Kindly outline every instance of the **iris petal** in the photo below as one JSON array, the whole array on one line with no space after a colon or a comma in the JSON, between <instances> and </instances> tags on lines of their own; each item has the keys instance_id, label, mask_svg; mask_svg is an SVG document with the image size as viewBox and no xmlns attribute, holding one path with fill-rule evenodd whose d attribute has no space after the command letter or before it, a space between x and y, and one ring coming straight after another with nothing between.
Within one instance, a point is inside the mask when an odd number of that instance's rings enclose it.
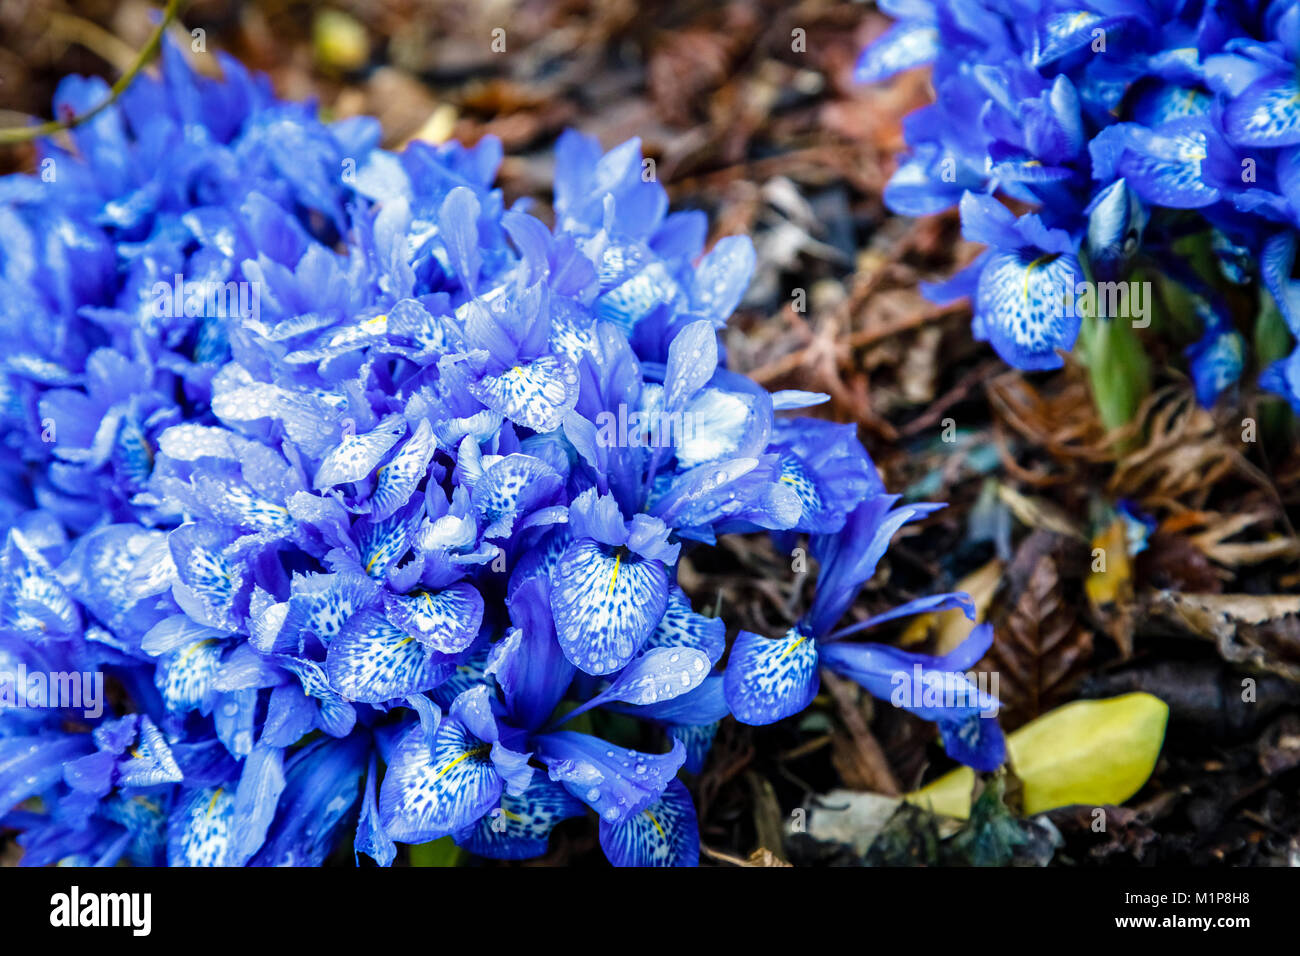
<instances>
[{"instance_id":1,"label":"iris petal","mask_svg":"<svg viewBox=\"0 0 1300 956\"><path fill-rule=\"evenodd\" d=\"M619 823L658 800L685 761L685 750L680 741L675 741L669 754L655 755L628 749L619 749L593 736L562 730L536 739L538 758L548 767L550 779L559 782L574 796L594 809L605 822Z\"/></svg>"},{"instance_id":2,"label":"iris petal","mask_svg":"<svg viewBox=\"0 0 1300 956\"><path fill-rule=\"evenodd\" d=\"M573 365L564 357L547 355L528 364L515 366L498 375L488 375L469 386L470 393L490 409L521 425L543 433L559 428L565 415L575 406L578 396L578 375Z\"/></svg>"},{"instance_id":3,"label":"iris petal","mask_svg":"<svg viewBox=\"0 0 1300 956\"><path fill-rule=\"evenodd\" d=\"M199 709L206 712L213 700L217 675L221 666L222 646L216 639L205 639L193 643L162 658L156 673L155 682L168 709L176 714Z\"/></svg>"},{"instance_id":4,"label":"iris petal","mask_svg":"<svg viewBox=\"0 0 1300 956\"><path fill-rule=\"evenodd\" d=\"M431 689L447 678L453 669L451 662L431 652L420 643L376 612L364 611L352 617L331 644L327 654L326 667L331 687L346 699L374 703L378 703Z\"/></svg>"},{"instance_id":5,"label":"iris petal","mask_svg":"<svg viewBox=\"0 0 1300 956\"><path fill-rule=\"evenodd\" d=\"M1080 271L1073 257L1065 256L1028 259L1022 253L997 253L990 258L980 276L976 300L991 344L1008 363L1023 370L1036 370L1061 367L1062 361L1056 349L1071 350L1079 332L1080 318L1074 309L1066 309L1066 289L1072 293Z\"/></svg>"},{"instance_id":6,"label":"iris petal","mask_svg":"<svg viewBox=\"0 0 1300 956\"><path fill-rule=\"evenodd\" d=\"M358 482L370 475L382 458L405 433L407 428L406 422L398 414L385 417L371 432L348 435L326 455L316 473L313 487L319 490L341 484Z\"/></svg>"},{"instance_id":7,"label":"iris petal","mask_svg":"<svg viewBox=\"0 0 1300 956\"><path fill-rule=\"evenodd\" d=\"M419 724L408 731L392 754L381 788L379 800L380 816L388 836L400 842L422 843L459 831L472 824L499 803L502 793L502 782L490 758L490 746L476 738L458 720L448 719L440 725L431 752Z\"/></svg>"},{"instance_id":8,"label":"iris petal","mask_svg":"<svg viewBox=\"0 0 1300 956\"><path fill-rule=\"evenodd\" d=\"M697 816L690 794L680 781L674 780L666 788L661 799L617 824L601 821L599 837L602 849L613 866L693 867L699 864L699 838Z\"/></svg>"},{"instance_id":9,"label":"iris petal","mask_svg":"<svg viewBox=\"0 0 1300 956\"><path fill-rule=\"evenodd\" d=\"M1292 76L1268 76L1254 82L1238 96L1229 99L1223 115L1224 129L1230 139L1240 146L1280 147L1300 143L1300 82Z\"/></svg>"},{"instance_id":10,"label":"iris petal","mask_svg":"<svg viewBox=\"0 0 1300 956\"><path fill-rule=\"evenodd\" d=\"M625 666L642 646L662 618L667 600L667 572L661 562L624 555L623 551L607 548L587 538L569 544L556 567L551 602L559 643L566 657L576 666L590 675L609 674Z\"/></svg>"},{"instance_id":11,"label":"iris petal","mask_svg":"<svg viewBox=\"0 0 1300 956\"><path fill-rule=\"evenodd\" d=\"M422 590L406 595L388 595L385 600L387 618L428 649L450 655L467 649L478 634L484 611L483 599L473 586L462 582L436 592Z\"/></svg>"},{"instance_id":12,"label":"iris petal","mask_svg":"<svg viewBox=\"0 0 1300 956\"><path fill-rule=\"evenodd\" d=\"M370 495L371 517L377 520L385 518L407 502L425 474L436 447L436 441L428 421L422 420L413 435L403 443L395 456L378 470L375 491Z\"/></svg>"},{"instance_id":13,"label":"iris petal","mask_svg":"<svg viewBox=\"0 0 1300 956\"><path fill-rule=\"evenodd\" d=\"M664 613L658 624L641 649L641 653L657 647L675 647L701 650L707 655L711 664L716 664L725 649L725 624L721 618L712 618L695 612L680 587L674 585L670 588Z\"/></svg>"},{"instance_id":14,"label":"iris petal","mask_svg":"<svg viewBox=\"0 0 1300 956\"><path fill-rule=\"evenodd\" d=\"M793 628L781 639L768 639L746 631L738 632L724 676L724 686L727 702L736 718L744 723L759 725L772 723L804 709L816 694L819 685L817 645L815 641Z\"/></svg>"},{"instance_id":15,"label":"iris petal","mask_svg":"<svg viewBox=\"0 0 1300 956\"><path fill-rule=\"evenodd\" d=\"M560 821L585 814L586 806L571 795L560 785L540 776L536 776L522 795L502 794L500 806L491 810L471 827L456 834L456 842L471 853L492 859L519 860L542 856L546 852L551 831Z\"/></svg>"},{"instance_id":16,"label":"iris petal","mask_svg":"<svg viewBox=\"0 0 1300 956\"><path fill-rule=\"evenodd\" d=\"M233 849L235 814L235 795L228 788L204 788L193 792L172 814L168 822L167 857L169 866L202 867L217 867L234 865Z\"/></svg>"},{"instance_id":17,"label":"iris petal","mask_svg":"<svg viewBox=\"0 0 1300 956\"><path fill-rule=\"evenodd\" d=\"M923 65L932 61L939 50L939 32L931 23L901 22L892 27L883 35L863 51L855 65L854 80L859 83L872 83L884 80L904 70Z\"/></svg>"}]
</instances>

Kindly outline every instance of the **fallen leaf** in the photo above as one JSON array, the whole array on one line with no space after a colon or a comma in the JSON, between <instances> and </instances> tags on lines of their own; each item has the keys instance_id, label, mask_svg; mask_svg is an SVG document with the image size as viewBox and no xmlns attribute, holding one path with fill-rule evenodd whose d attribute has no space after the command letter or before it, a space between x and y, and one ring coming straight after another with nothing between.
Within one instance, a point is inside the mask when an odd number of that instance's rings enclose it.
<instances>
[{"instance_id":1,"label":"fallen leaf","mask_svg":"<svg viewBox=\"0 0 1300 956\"><path fill-rule=\"evenodd\" d=\"M995 642L979 668L997 675L996 696L1002 701L1004 726L1015 727L1045 712L1067 697L1093 653L1092 633L1080 623L1078 610L1067 602L1060 569L1066 540L1047 532L1036 532L1022 542L1007 574L1006 598L994 620Z\"/></svg>"},{"instance_id":2,"label":"fallen leaf","mask_svg":"<svg viewBox=\"0 0 1300 956\"><path fill-rule=\"evenodd\" d=\"M1109 699L1075 701L1056 709L1007 736L1008 761L1022 783L1023 814L1032 816L1055 808L1077 804L1096 806L1120 805L1140 790L1155 767L1164 739L1169 710L1164 702L1149 694L1135 693ZM970 768L962 766L903 798L908 802L962 820L969 815L975 776Z\"/></svg>"},{"instance_id":3,"label":"fallen leaf","mask_svg":"<svg viewBox=\"0 0 1300 956\"><path fill-rule=\"evenodd\" d=\"M999 485L998 490L999 497L1022 523L1029 527L1048 531L1085 541L1089 540L1081 525L1059 506L1044 498L1026 496L1007 485Z\"/></svg>"},{"instance_id":4,"label":"fallen leaf","mask_svg":"<svg viewBox=\"0 0 1300 956\"><path fill-rule=\"evenodd\" d=\"M837 789L819 797L807 820L807 833L817 840L851 845L859 855L864 855L899 806L901 798L841 789Z\"/></svg>"},{"instance_id":5,"label":"fallen leaf","mask_svg":"<svg viewBox=\"0 0 1300 956\"><path fill-rule=\"evenodd\" d=\"M899 642L903 646L918 644L934 635L934 654L939 655L945 654L960 644L969 634L973 625L984 621L993 598L1001 582L1004 563L999 559L995 558L956 582L953 590L968 593L974 602L975 618L973 623L961 609L923 614L915 618L904 631Z\"/></svg>"},{"instance_id":6,"label":"fallen leaf","mask_svg":"<svg viewBox=\"0 0 1300 956\"><path fill-rule=\"evenodd\" d=\"M1088 576L1085 581L1085 591L1094 615L1102 623L1119 648L1123 658L1130 658L1133 648L1133 566L1130 558L1126 520L1117 516L1092 539L1092 559Z\"/></svg>"},{"instance_id":7,"label":"fallen leaf","mask_svg":"<svg viewBox=\"0 0 1300 956\"><path fill-rule=\"evenodd\" d=\"M792 865L765 848L760 847L751 854L747 860L745 865L751 867L791 867Z\"/></svg>"},{"instance_id":8,"label":"fallen leaf","mask_svg":"<svg viewBox=\"0 0 1300 956\"><path fill-rule=\"evenodd\" d=\"M1300 682L1300 596L1287 595L1217 594L1186 594L1170 591L1153 591L1145 596L1144 603L1148 611L1172 621L1196 636L1214 641L1222 658L1235 663L1256 666Z\"/></svg>"}]
</instances>

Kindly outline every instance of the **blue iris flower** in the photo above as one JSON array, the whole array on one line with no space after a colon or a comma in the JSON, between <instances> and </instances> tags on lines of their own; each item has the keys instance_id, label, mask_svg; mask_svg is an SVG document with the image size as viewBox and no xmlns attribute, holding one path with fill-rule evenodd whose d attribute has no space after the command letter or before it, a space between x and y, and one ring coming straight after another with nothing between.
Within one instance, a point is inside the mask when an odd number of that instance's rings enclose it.
<instances>
[{"instance_id":1,"label":"blue iris flower","mask_svg":"<svg viewBox=\"0 0 1300 956\"><path fill-rule=\"evenodd\" d=\"M895 532L907 523L931 512L938 506L917 504L895 507L896 496L879 495L860 504L839 533L815 538L812 546L821 566L815 599L807 613L781 638L768 638L742 630L732 648L724 677L725 700L738 721L766 725L804 710L820 688L819 669L824 666L859 683L872 694L937 723L944 746L955 759L981 770L993 770L1005 760L1005 744L996 719L997 701L966 675L993 643L989 625L979 625L959 647L941 658L907 652L889 646L851 642L844 639L882 623L913 614L961 608L973 619L973 604L965 593L941 594L915 600L853 625L833 630L872 574Z\"/></svg>"},{"instance_id":2,"label":"blue iris flower","mask_svg":"<svg viewBox=\"0 0 1300 956\"><path fill-rule=\"evenodd\" d=\"M826 400L824 394L768 391L725 368L718 334L746 291L756 260L748 238L725 236L708 249L704 214L671 212L634 139L607 152L576 132L558 141L553 228L494 188L501 144L412 144L397 155L377 149L373 120L321 124L312 105L279 102L262 79L225 60L223 81L199 78L169 46L160 71L72 134L76 149L40 144L49 175L0 178L0 327L10 342L0 373L0 673L103 674L117 690L97 713L62 702L0 709L0 825L17 830L27 864L320 865L344 849L390 866L403 844L449 837L482 858L521 859L545 855L555 825L586 816L614 865L696 865L701 847L691 787L727 714L772 720L807 703L808 680L776 700L745 685L745 660L771 657L742 633L725 673L726 623L697 609L678 582L682 555L731 534L769 534L780 547L811 534L827 570L796 664L814 654L871 687L894 661L884 648L861 660L832 631L899 526L928 507L895 507L852 427L791 415ZM1073 100L1062 88L1037 99L1033 142L1067 160L1077 148ZM991 760L993 731L921 701L909 707L937 722L953 752L981 766ZM1021 257L1071 254L1056 232L988 214ZM103 83L72 78L59 87L58 108L79 110L103 97ZM221 308L179 287L195 282L241 293ZM959 669L956 659L922 663L923 674Z\"/></svg>"},{"instance_id":3,"label":"blue iris flower","mask_svg":"<svg viewBox=\"0 0 1300 956\"><path fill-rule=\"evenodd\" d=\"M1046 294L1049 280L1071 268L1077 280L1124 282L1138 267L1163 273L1205 303L1217 298L1201 287L1259 282L1272 295L1293 333L1300 327L1292 269L1298 216L1292 204L1300 142L1300 89L1297 85L1300 9L1293 0L1246 5L1157 0L1149 3L928 0L881 4L897 23L863 52L856 69L859 82L879 82L906 68L930 66L936 101L904 121L908 149L885 191L886 204L903 215L926 215L959 205L966 236L990 246L971 273L931 290L937 298L972 297L976 338L988 339L1005 361L1027 371L1057 366L1054 351L1073 347L1078 322L1056 320ZM1239 380L1246 365L1239 331L1249 320L1202 308L1203 332L1187 353L1198 399L1208 406ZM1282 365L1261 375L1260 385L1294 399L1293 387ZM994 208L992 196L1035 207L1017 218ZM1192 248L1206 248L1217 269L1211 278L1202 259L1193 269Z\"/></svg>"}]
</instances>

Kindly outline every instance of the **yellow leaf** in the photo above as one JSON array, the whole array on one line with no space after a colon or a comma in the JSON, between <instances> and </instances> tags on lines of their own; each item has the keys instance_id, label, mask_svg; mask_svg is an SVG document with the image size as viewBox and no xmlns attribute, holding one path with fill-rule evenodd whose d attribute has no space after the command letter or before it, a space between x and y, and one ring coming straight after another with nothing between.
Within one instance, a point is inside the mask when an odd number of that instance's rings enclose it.
<instances>
[{"instance_id":1,"label":"yellow leaf","mask_svg":"<svg viewBox=\"0 0 1300 956\"><path fill-rule=\"evenodd\" d=\"M1098 806L1122 804L1141 788L1153 770L1163 742L1168 715L1168 704L1147 693L1133 693L1109 699L1077 701L1064 705L1023 726L1007 738L1009 761L1023 785L1024 812L1029 816L1058 807L1079 804ZM975 773L963 766L904 798L909 802L937 813L963 819L968 817Z\"/></svg>"},{"instance_id":2,"label":"yellow leaf","mask_svg":"<svg viewBox=\"0 0 1300 956\"><path fill-rule=\"evenodd\" d=\"M314 51L318 63L325 67L341 71L355 71L365 66L370 56L369 40L365 27L353 17L341 11L325 9L317 14L313 28Z\"/></svg>"},{"instance_id":3,"label":"yellow leaf","mask_svg":"<svg viewBox=\"0 0 1300 956\"><path fill-rule=\"evenodd\" d=\"M906 802L925 808L936 814L963 819L968 818L975 779L973 770L968 767L960 767L937 779L919 790L905 795Z\"/></svg>"},{"instance_id":4,"label":"yellow leaf","mask_svg":"<svg viewBox=\"0 0 1300 956\"><path fill-rule=\"evenodd\" d=\"M1132 598L1132 570L1128 552L1128 544L1126 526L1123 518L1117 517L1093 539L1092 544L1094 556L1091 571L1085 583L1087 596L1094 607L1100 607Z\"/></svg>"},{"instance_id":5,"label":"yellow leaf","mask_svg":"<svg viewBox=\"0 0 1300 956\"><path fill-rule=\"evenodd\" d=\"M420 141L435 145L439 145L452 138L459 115L456 107L448 103L440 103L420 128L412 135L408 141Z\"/></svg>"},{"instance_id":6,"label":"yellow leaf","mask_svg":"<svg viewBox=\"0 0 1300 956\"><path fill-rule=\"evenodd\" d=\"M898 643L904 647L923 642L938 628L933 654L946 654L960 644L969 635L973 625L961 609L918 615L904 631ZM1003 561L994 558L956 583L953 590L969 594L973 601L976 615L974 625L983 622L992 599L1001 581Z\"/></svg>"}]
</instances>

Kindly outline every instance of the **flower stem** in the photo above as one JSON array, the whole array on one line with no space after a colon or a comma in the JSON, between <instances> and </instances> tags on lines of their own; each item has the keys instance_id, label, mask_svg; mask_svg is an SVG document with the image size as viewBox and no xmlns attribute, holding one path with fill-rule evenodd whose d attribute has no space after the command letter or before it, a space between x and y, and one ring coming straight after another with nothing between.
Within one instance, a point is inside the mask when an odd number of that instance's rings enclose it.
<instances>
[{"instance_id":1,"label":"flower stem","mask_svg":"<svg viewBox=\"0 0 1300 956\"><path fill-rule=\"evenodd\" d=\"M1087 366L1096 409L1107 432L1131 423L1142 402L1150 392L1151 380L1150 364L1132 319L1126 316L1101 317L1095 304L1082 319L1077 353Z\"/></svg>"},{"instance_id":2,"label":"flower stem","mask_svg":"<svg viewBox=\"0 0 1300 956\"><path fill-rule=\"evenodd\" d=\"M112 86L107 97L88 111L68 118L49 121L31 126L0 128L0 145L12 145L50 136L82 125L113 104L124 93L136 76L158 53L164 31L179 14L187 0L169 0L161 20L130 66Z\"/></svg>"}]
</instances>

